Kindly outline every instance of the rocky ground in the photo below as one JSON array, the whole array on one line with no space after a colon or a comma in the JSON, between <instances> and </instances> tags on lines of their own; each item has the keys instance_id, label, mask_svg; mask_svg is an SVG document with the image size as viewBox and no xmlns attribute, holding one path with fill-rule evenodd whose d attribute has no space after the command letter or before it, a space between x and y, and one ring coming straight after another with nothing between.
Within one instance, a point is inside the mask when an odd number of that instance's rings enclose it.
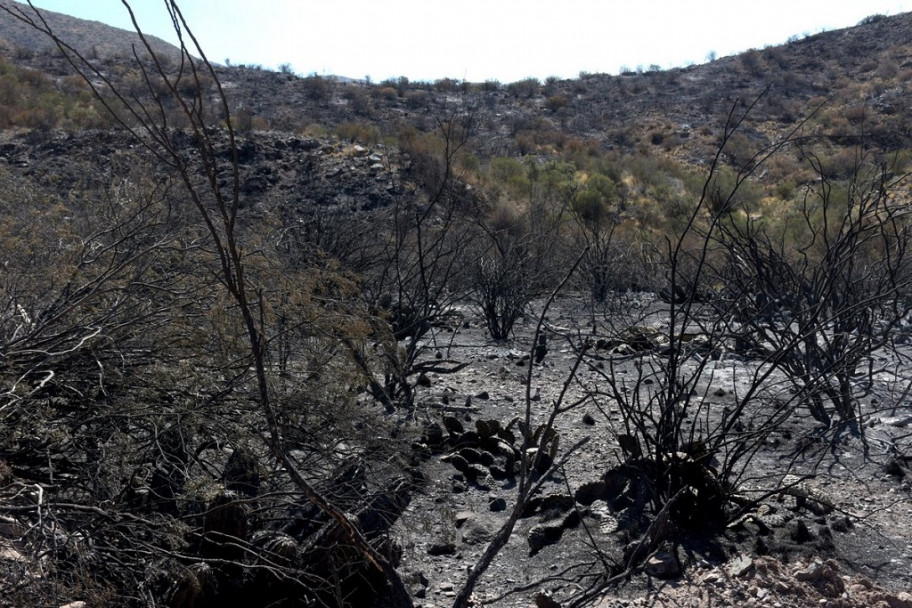
<instances>
[{"instance_id":1,"label":"rocky ground","mask_svg":"<svg viewBox=\"0 0 912 608\"><path fill-rule=\"evenodd\" d=\"M662 547L644 569L586 602L603 607L627 606L912 606L912 505L908 457L912 452L912 411L903 403L892 403L900 374L883 372L879 378L881 386L862 401L867 419L865 440L847 434L832 444L815 440L812 425L802 420L772 437L753 460L747 477L760 481L785 470L811 476L802 485L820 500L787 494L770 495L757 514L729 527L716 538L691 537L681 544ZM468 306L450 332L439 333L439 346L448 356L471 364L457 374L429 377L419 396L419 416L442 434L442 444L426 461L427 483L412 501L397 530L405 552L402 567L421 606L448 606L495 532L507 518L515 500L516 478L503 475L504 459L485 457L485 435L511 438L488 428L499 422L501 431L523 413L534 325L531 316L518 326L513 340L505 344L486 341L483 328ZM555 426L560 438L559 460L569 447L585 441L577 453L545 481L510 540L475 591L478 601L504 606L568 606L602 569L599 562L619 563L631 538L624 532L622 508L594 482L612 480L606 473L619 464L621 420L608 402L586 401L558 417ZM577 352L553 339L542 364L533 364L530 391L536 420L543 421L566 379ZM743 381L737 372L745 367L735 354L715 362L709 395L721 407ZM584 325L580 301L568 297L549 316L549 327L566 330ZM583 370L568 403L599 377ZM636 306L651 307L650 296ZM632 371L635 358L621 364Z\"/></svg>"}]
</instances>

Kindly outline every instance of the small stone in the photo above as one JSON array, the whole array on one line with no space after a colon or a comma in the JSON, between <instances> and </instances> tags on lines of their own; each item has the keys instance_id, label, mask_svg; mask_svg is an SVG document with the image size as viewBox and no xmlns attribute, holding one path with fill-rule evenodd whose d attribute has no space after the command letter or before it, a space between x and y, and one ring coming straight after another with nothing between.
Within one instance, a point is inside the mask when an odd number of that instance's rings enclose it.
<instances>
[{"instance_id":1,"label":"small stone","mask_svg":"<svg viewBox=\"0 0 912 608\"><path fill-rule=\"evenodd\" d=\"M657 578L666 579L674 578L680 575L680 566L676 557L671 553L667 551L658 551L648 558L645 564L645 570L649 575Z\"/></svg>"},{"instance_id":2,"label":"small stone","mask_svg":"<svg viewBox=\"0 0 912 608\"><path fill-rule=\"evenodd\" d=\"M717 571L712 571L704 576L702 580L704 584L713 585L721 585L724 581L723 577L721 573Z\"/></svg>"},{"instance_id":3,"label":"small stone","mask_svg":"<svg viewBox=\"0 0 912 608\"><path fill-rule=\"evenodd\" d=\"M795 579L802 582L811 582L819 579L823 571L823 563L818 560L812 563L805 568L796 570L794 574Z\"/></svg>"},{"instance_id":4,"label":"small stone","mask_svg":"<svg viewBox=\"0 0 912 608\"><path fill-rule=\"evenodd\" d=\"M583 423L589 426L591 426L595 425L595 420L594 418L591 414L587 413L583 415L582 421Z\"/></svg>"},{"instance_id":5,"label":"small stone","mask_svg":"<svg viewBox=\"0 0 912 608\"><path fill-rule=\"evenodd\" d=\"M473 515L473 511L460 511L455 514L454 519L455 527L459 528L469 520Z\"/></svg>"}]
</instances>

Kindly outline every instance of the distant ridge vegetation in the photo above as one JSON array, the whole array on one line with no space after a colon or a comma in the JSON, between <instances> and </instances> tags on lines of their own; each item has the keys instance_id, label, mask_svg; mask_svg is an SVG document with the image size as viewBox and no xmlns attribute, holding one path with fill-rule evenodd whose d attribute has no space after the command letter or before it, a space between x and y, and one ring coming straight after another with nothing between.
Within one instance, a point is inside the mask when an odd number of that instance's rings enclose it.
<instances>
[{"instance_id":1,"label":"distant ridge vegetation","mask_svg":"<svg viewBox=\"0 0 912 608\"><path fill-rule=\"evenodd\" d=\"M128 57L132 54L132 47L140 41L135 32L112 27L99 22L80 19L65 14L39 9L56 33L81 54L91 57L107 58ZM25 55L56 50L52 41L36 30L4 14L0 18L0 46L6 55L12 54ZM179 52L176 47L153 35L146 38L156 53L176 56ZM14 2L10 0L0 0L0 5L20 9L30 14L32 10L26 3Z\"/></svg>"}]
</instances>

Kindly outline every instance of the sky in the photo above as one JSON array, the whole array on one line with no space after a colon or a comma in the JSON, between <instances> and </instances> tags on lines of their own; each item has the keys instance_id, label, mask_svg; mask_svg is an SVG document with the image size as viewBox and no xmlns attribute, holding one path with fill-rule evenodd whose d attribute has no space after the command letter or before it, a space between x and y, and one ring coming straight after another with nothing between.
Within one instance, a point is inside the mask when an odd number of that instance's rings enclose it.
<instances>
[{"instance_id":1,"label":"sky","mask_svg":"<svg viewBox=\"0 0 912 608\"><path fill-rule=\"evenodd\" d=\"M912 10L912 0L459 0L179 0L178 4L210 61L260 65L273 70L286 63L299 75L317 74L381 80L403 76L417 82L448 78L478 82L493 80L508 83L527 78L576 78L583 72L615 74L624 69L672 68L705 62L710 55L722 57L755 48L785 43L790 39L851 26L873 14L892 15ZM120 0L32 0L37 7L132 30L127 11ZM162 0L131 0L143 32L176 42Z\"/></svg>"}]
</instances>

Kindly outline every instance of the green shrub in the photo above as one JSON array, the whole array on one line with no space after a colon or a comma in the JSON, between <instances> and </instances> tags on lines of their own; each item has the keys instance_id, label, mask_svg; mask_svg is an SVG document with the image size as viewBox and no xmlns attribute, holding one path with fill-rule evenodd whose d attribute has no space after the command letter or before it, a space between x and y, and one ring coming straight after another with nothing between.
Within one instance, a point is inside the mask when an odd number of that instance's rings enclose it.
<instances>
[{"instance_id":1,"label":"green shrub","mask_svg":"<svg viewBox=\"0 0 912 608\"><path fill-rule=\"evenodd\" d=\"M565 96L561 95L552 95L546 99L545 104L545 108L550 111L555 113L564 108L569 104L568 100Z\"/></svg>"},{"instance_id":2,"label":"green shrub","mask_svg":"<svg viewBox=\"0 0 912 608\"><path fill-rule=\"evenodd\" d=\"M332 82L317 75L310 75L301 80L301 85L306 97L312 101L319 102L327 101L332 95Z\"/></svg>"},{"instance_id":3,"label":"green shrub","mask_svg":"<svg viewBox=\"0 0 912 608\"><path fill-rule=\"evenodd\" d=\"M336 136L343 140L351 142L358 142L369 145L374 145L379 141L380 137L379 129L375 125L355 122L345 122L336 127L335 132Z\"/></svg>"},{"instance_id":4,"label":"green shrub","mask_svg":"<svg viewBox=\"0 0 912 608\"><path fill-rule=\"evenodd\" d=\"M539 94L541 88L541 84L537 78L530 77L507 85L507 91L516 98L530 98Z\"/></svg>"}]
</instances>

